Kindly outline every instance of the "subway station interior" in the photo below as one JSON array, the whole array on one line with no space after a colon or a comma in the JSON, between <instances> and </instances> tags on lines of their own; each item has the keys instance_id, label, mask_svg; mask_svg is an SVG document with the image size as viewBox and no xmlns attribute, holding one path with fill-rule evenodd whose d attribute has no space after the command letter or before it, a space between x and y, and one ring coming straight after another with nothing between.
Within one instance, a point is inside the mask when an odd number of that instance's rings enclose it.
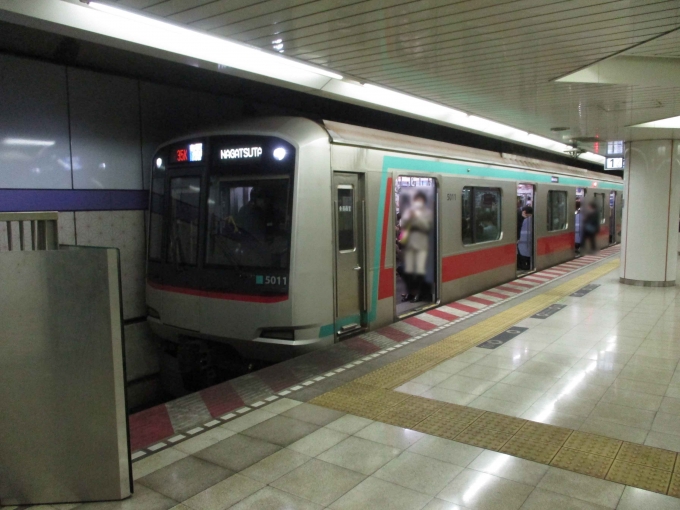
<instances>
[{"instance_id":1,"label":"subway station interior","mask_svg":"<svg viewBox=\"0 0 680 510\"><path fill-rule=\"evenodd\" d=\"M680 508L680 0L0 0L0 510L605 510L667 510Z\"/></svg>"}]
</instances>

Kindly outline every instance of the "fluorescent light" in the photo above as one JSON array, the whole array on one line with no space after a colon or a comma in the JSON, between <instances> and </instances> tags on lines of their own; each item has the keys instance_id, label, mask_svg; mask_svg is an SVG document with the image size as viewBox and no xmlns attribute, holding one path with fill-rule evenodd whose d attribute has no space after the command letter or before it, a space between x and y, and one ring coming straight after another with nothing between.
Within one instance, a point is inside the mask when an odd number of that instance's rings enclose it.
<instances>
[{"instance_id":1,"label":"fluorescent light","mask_svg":"<svg viewBox=\"0 0 680 510\"><path fill-rule=\"evenodd\" d=\"M56 141L44 140L32 139L10 138L5 138L2 143L6 145L25 146L30 146L49 147L55 145Z\"/></svg>"},{"instance_id":2,"label":"fluorescent light","mask_svg":"<svg viewBox=\"0 0 680 510\"><path fill-rule=\"evenodd\" d=\"M672 117L649 122L634 125L629 127L642 128L657 128L676 129L680 129L680 116Z\"/></svg>"},{"instance_id":3,"label":"fluorescent light","mask_svg":"<svg viewBox=\"0 0 680 510\"><path fill-rule=\"evenodd\" d=\"M343 76L335 72L264 51L257 48L238 43L163 21L97 2L90 2L89 6L96 10L122 18L130 22L114 28L127 33L125 39L149 46L254 73L297 83L302 78L296 70L334 79L341 80Z\"/></svg>"},{"instance_id":4,"label":"fluorescent light","mask_svg":"<svg viewBox=\"0 0 680 510\"><path fill-rule=\"evenodd\" d=\"M228 68L238 77L248 73L246 77L280 85L284 81L289 87L323 96L407 115L424 120L457 127L559 153L572 148L568 145L450 107L384 87L370 84L363 85L344 79L342 75L329 69L293 59L277 53L235 42L163 20L94 1L88 4L53 0L0 0L2 18L6 12L49 25L61 26L65 34L98 42L108 39L115 41L112 45L191 65L212 69ZM603 165L605 157L590 153L579 155L582 159ZM48 146L56 142L27 140L20 145ZM283 52L283 39L276 34L271 42L279 52Z\"/></svg>"}]
</instances>

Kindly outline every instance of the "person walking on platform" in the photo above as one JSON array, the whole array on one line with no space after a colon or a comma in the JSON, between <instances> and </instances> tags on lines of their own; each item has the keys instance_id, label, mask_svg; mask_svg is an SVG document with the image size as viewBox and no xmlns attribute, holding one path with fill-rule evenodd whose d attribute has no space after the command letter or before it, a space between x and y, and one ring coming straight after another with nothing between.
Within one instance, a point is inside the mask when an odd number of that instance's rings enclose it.
<instances>
[{"instance_id":1,"label":"person walking on platform","mask_svg":"<svg viewBox=\"0 0 680 510\"><path fill-rule=\"evenodd\" d=\"M583 221L582 246L586 246L590 243L590 252L596 252L597 250L596 236L599 232L600 226L600 222L599 211L594 203L589 203L587 209L585 217Z\"/></svg>"}]
</instances>

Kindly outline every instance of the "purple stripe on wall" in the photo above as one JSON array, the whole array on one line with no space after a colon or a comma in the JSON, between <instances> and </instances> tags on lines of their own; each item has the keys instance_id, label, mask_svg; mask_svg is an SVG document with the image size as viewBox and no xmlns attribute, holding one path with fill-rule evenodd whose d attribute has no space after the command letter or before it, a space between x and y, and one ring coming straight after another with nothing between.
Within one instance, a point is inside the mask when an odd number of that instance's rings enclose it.
<instances>
[{"instance_id":1,"label":"purple stripe on wall","mask_svg":"<svg viewBox=\"0 0 680 510\"><path fill-rule=\"evenodd\" d=\"M0 212L53 211L84 211L107 210L146 210L148 206L148 191L140 190L50 190L28 189L0 189Z\"/></svg>"}]
</instances>

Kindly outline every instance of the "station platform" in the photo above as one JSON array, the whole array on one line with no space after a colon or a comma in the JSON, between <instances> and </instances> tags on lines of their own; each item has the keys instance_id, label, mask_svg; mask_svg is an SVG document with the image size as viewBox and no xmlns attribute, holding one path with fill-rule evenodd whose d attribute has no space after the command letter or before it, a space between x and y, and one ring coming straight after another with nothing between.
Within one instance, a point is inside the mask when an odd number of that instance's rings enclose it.
<instances>
[{"instance_id":1,"label":"station platform","mask_svg":"<svg viewBox=\"0 0 680 510\"><path fill-rule=\"evenodd\" d=\"M133 416L135 496L125 502L83 504L77 508L214 510L221 509L450 510L473 509L680 509L680 372L675 372L680 358L680 306L675 288L654 289L621 285L618 281L618 246L583 257L333 346L326 350L300 357ZM60 510L70 510L75 505L59 505Z\"/></svg>"}]
</instances>

